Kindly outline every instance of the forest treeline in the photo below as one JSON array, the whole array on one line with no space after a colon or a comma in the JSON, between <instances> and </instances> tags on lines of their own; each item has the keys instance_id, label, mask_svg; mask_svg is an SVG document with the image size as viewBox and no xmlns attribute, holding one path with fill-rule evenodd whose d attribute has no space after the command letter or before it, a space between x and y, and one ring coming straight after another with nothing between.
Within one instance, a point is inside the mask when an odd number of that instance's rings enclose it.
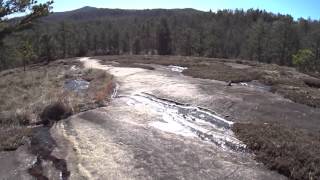
<instances>
[{"instance_id":1,"label":"forest treeline","mask_svg":"<svg viewBox=\"0 0 320 180\"><path fill-rule=\"evenodd\" d=\"M120 10L85 7L74 11L62 13L54 13L37 21L31 29L12 34L4 40L0 48L0 70L20 65L63 58L83 56L129 54L152 54L169 55L200 56L222 58L237 58L269 63L275 63L280 65L295 66L305 71L320 71L320 21L302 18L295 20L289 15L274 14L261 10L250 9L246 11L242 10L220 10L216 12L203 12L192 9L154 10Z\"/></svg>"}]
</instances>

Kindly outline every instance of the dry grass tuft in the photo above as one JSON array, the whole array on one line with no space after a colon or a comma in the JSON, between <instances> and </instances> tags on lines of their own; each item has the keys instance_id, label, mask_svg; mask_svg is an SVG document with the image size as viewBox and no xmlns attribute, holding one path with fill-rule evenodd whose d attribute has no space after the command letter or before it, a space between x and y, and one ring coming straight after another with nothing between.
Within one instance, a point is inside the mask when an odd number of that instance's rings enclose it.
<instances>
[{"instance_id":1,"label":"dry grass tuft","mask_svg":"<svg viewBox=\"0 0 320 180\"><path fill-rule=\"evenodd\" d=\"M13 132L17 132L17 136L14 136L0 143L0 150L13 149L21 144L21 140L25 133L24 129L28 129L26 126L44 124L49 125L56 121L66 118L74 113L98 107L106 100L109 94L109 84L112 84L112 76L101 70L84 70L80 68L80 65L70 60L70 62L64 61L56 61L46 66L36 65L28 67L26 72L16 69L5 72L0 72L0 134L4 137L8 138ZM66 80L70 79L87 79L91 81L89 88L83 95L76 92L69 91L64 88ZM100 105L96 102L95 94L99 94L97 95ZM76 66L78 68L70 68Z\"/></svg>"},{"instance_id":2,"label":"dry grass tuft","mask_svg":"<svg viewBox=\"0 0 320 180\"><path fill-rule=\"evenodd\" d=\"M93 69L90 69L86 71L84 75L84 79L89 80L90 80L90 85L88 93L88 96L92 98L94 101L96 103L101 106L102 105L104 105L104 101L108 98L111 93L112 95L113 87L114 89L113 77L105 72L105 71Z\"/></svg>"},{"instance_id":3,"label":"dry grass tuft","mask_svg":"<svg viewBox=\"0 0 320 180\"><path fill-rule=\"evenodd\" d=\"M0 151L6 150L4 151L7 151L16 150L19 146L24 144L26 140L26 136L27 137L31 136L32 132L32 128L20 127L14 126L16 127L6 128L0 128Z\"/></svg>"},{"instance_id":4,"label":"dry grass tuft","mask_svg":"<svg viewBox=\"0 0 320 180\"><path fill-rule=\"evenodd\" d=\"M256 154L256 159L265 164L269 169L275 170L291 179L320 179L320 133L313 133L295 129L288 128L283 126L267 124L235 124L233 128L234 131L241 141L247 144L250 149Z\"/></svg>"}]
</instances>

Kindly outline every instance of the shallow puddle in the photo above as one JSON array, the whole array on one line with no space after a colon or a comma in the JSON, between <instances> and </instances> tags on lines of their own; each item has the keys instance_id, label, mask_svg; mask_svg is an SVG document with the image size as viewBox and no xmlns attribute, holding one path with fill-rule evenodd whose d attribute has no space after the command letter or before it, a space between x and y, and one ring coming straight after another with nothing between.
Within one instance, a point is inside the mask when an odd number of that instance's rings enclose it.
<instances>
[{"instance_id":1,"label":"shallow puddle","mask_svg":"<svg viewBox=\"0 0 320 180\"><path fill-rule=\"evenodd\" d=\"M185 70L189 68L185 67L171 65L169 66L167 67L169 67L171 71L176 72L177 72L181 73Z\"/></svg>"},{"instance_id":2,"label":"shallow puddle","mask_svg":"<svg viewBox=\"0 0 320 180\"><path fill-rule=\"evenodd\" d=\"M242 82L236 84L238 85L243 86L247 86L246 87L254 89L258 91L269 92L271 91L271 86L266 85L254 80L255 81L246 82Z\"/></svg>"},{"instance_id":3,"label":"shallow puddle","mask_svg":"<svg viewBox=\"0 0 320 180\"><path fill-rule=\"evenodd\" d=\"M79 93L83 92L89 88L90 82L80 79L76 79L78 80L67 80L65 83L64 87L65 89Z\"/></svg>"}]
</instances>

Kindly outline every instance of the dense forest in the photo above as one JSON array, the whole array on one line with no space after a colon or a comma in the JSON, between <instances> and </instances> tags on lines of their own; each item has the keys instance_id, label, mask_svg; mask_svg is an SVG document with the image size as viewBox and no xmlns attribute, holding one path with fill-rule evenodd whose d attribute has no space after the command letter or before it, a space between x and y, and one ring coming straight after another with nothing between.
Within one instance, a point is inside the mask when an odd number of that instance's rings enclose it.
<instances>
[{"instance_id":1,"label":"dense forest","mask_svg":"<svg viewBox=\"0 0 320 180\"><path fill-rule=\"evenodd\" d=\"M69 57L103 55L132 54L152 54L169 55L200 56L222 58L237 58L297 67L305 71L320 71L320 21L302 18L295 20L289 15L274 14L261 10L250 9L246 11L242 10L220 10L216 12L204 12L191 9L179 9L165 10L161 9L147 10L135 10L101 9L90 7L85 7L78 10L51 14L36 21L30 29L14 33L4 39L0 48L0 69L4 69L27 64ZM16 19L10 19L9 23L15 23Z\"/></svg>"}]
</instances>

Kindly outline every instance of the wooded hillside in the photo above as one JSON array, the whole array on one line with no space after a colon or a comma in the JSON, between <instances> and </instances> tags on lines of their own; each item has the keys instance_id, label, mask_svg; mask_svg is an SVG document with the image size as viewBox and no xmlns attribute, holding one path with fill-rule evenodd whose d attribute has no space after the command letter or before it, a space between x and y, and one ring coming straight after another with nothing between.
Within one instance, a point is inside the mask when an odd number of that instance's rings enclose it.
<instances>
[{"instance_id":1,"label":"wooded hillside","mask_svg":"<svg viewBox=\"0 0 320 180\"><path fill-rule=\"evenodd\" d=\"M23 64L23 60L27 63L45 61L68 57L119 54L151 54L197 56L224 58L239 58L290 66L294 65L305 71L320 71L320 22L308 19L300 19L296 21L289 15L274 14L259 10L251 9L247 11L239 10L223 10L216 12L204 12L191 9L181 9L165 10L161 9L145 10L100 9L91 7L85 7L74 11L55 13L41 19L34 25L32 29L17 33L6 38L0 50L0 70Z\"/></svg>"}]
</instances>

